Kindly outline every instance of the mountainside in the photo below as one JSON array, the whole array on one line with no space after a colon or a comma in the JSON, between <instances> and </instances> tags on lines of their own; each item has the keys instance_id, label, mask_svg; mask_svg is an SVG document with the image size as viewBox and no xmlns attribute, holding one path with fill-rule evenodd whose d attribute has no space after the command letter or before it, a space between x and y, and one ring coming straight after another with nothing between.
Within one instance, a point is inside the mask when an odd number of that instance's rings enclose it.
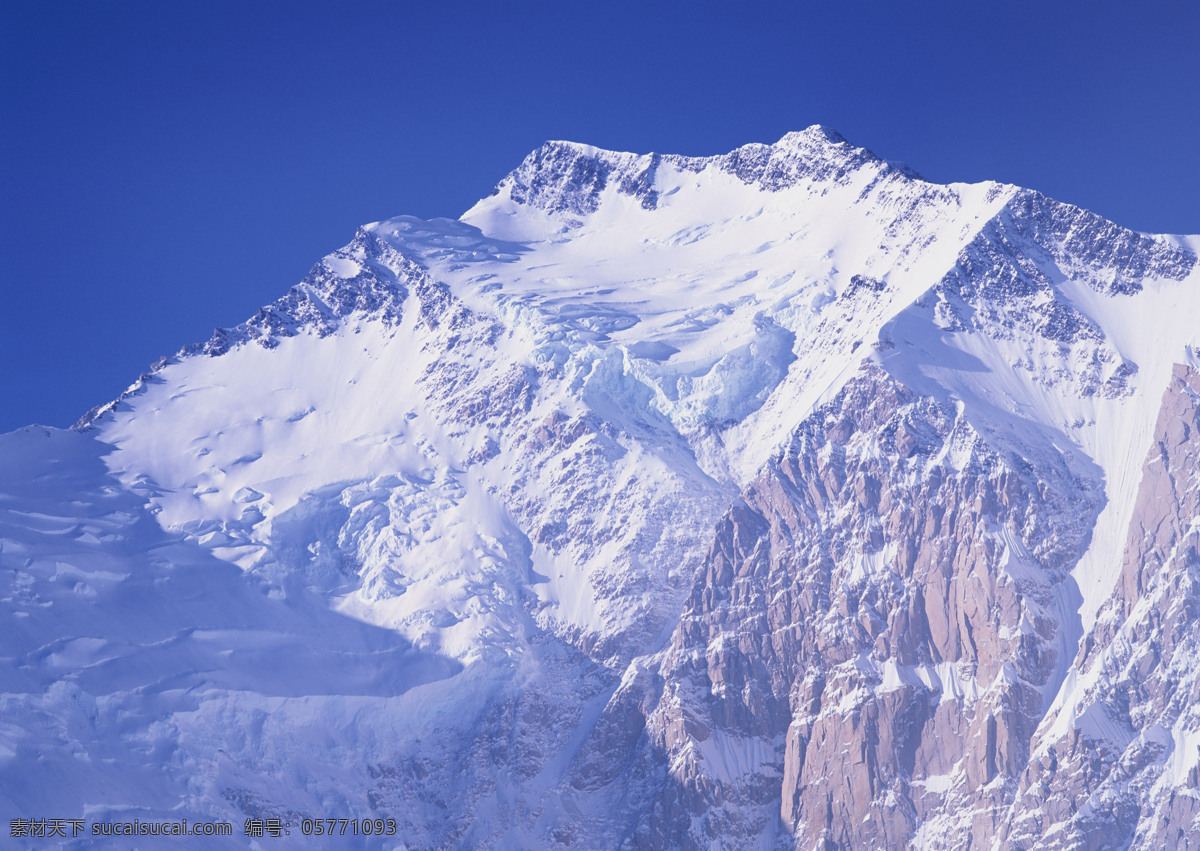
<instances>
[{"instance_id":1,"label":"mountainside","mask_svg":"<svg viewBox=\"0 0 1200 851\"><path fill-rule=\"evenodd\" d=\"M0 437L0 604L11 627L1 640L0 798L14 817L231 821L235 836L204 842L245 848L244 819L344 818L393 818L396 835L355 840L369 848L849 848L853 847L1140 848L1200 846L1200 323L1200 238L1142 235L1032 191L995 183L939 186L816 127L712 158L616 153L562 141L544 144L459 220L398 218L369 225L249 321L180 351L68 431L32 427Z\"/></svg>"}]
</instances>

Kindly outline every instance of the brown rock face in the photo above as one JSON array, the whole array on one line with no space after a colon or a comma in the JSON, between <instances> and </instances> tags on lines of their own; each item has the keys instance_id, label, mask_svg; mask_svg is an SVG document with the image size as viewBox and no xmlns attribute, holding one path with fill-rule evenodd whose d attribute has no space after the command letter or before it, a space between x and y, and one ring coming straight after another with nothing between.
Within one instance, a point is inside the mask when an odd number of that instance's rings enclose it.
<instances>
[{"instance_id":1,"label":"brown rock face","mask_svg":"<svg viewBox=\"0 0 1200 851\"><path fill-rule=\"evenodd\" d=\"M1059 722L1048 726L1035 742L1036 757L1023 774L1004 837L1015 847L1078 848L1200 848L1200 711L1200 655L1200 535L1200 371L1181 365L1176 367L1159 414L1154 443L1146 463L1125 551L1121 579L1076 658L1079 685Z\"/></svg>"},{"instance_id":2,"label":"brown rock face","mask_svg":"<svg viewBox=\"0 0 1200 851\"><path fill-rule=\"evenodd\" d=\"M650 845L705 845L708 837L766 840L778 831L797 847L898 847L913 841L959 847L996 832L1021 776L1059 661L1055 598L1087 542L1087 515L1094 519L1102 499L1064 464L1041 470L991 449L959 413L906 390L877 368L867 367L835 400L806 421L722 523L663 666L665 692L649 719L651 738L664 750L675 780L661 809L689 814L682 836L661 823L646 833L664 840Z\"/></svg>"}]
</instances>

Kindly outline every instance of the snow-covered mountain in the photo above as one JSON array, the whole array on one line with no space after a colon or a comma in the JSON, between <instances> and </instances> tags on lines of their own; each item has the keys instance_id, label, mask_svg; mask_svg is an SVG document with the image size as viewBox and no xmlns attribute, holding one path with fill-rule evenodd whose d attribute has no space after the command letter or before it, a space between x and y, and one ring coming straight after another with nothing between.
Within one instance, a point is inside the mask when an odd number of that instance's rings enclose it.
<instances>
[{"instance_id":1,"label":"snow-covered mountain","mask_svg":"<svg viewBox=\"0 0 1200 851\"><path fill-rule=\"evenodd\" d=\"M3 607L0 796L12 818L229 821L235 836L204 843L247 848L246 818L280 818L296 835L304 818L393 819L395 834L354 839L369 848L1157 847L1200 843L1200 295L1199 238L1139 234L1029 190L993 183L938 186L819 127L709 158L616 153L562 141L544 144L458 221L401 217L367 226L248 322L180 351L69 431L32 427L0 437L0 603Z\"/></svg>"}]
</instances>

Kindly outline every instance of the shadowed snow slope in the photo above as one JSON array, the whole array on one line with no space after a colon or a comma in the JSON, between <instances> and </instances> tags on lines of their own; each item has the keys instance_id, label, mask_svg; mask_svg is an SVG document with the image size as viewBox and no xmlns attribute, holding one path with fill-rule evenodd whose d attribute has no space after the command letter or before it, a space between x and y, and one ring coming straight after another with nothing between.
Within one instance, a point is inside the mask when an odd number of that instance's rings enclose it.
<instances>
[{"instance_id":1,"label":"shadowed snow slope","mask_svg":"<svg viewBox=\"0 0 1200 851\"><path fill-rule=\"evenodd\" d=\"M14 813L209 819L327 817L394 818L397 835L363 840L369 847L782 847L1025 843L1069 847L1102 829L1079 812L1120 803L1122 843L1164 840L1143 821L1194 789L1188 716L1156 707L1111 725L1120 677L1096 643L1127 642L1165 586L1129 581L1133 526L1148 523L1147 455L1186 408L1174 374L1197 361L1200 283L1194 238L1140 235L1030 191L998 184L938 186L816 127L712 158L616 153L567 142L547 142L459 220L401 217L369 225L248 322L181 350L68 432L34 428L0 437L0 555L8 584L0 795ZM1075 728L1119 750L1149 735L1139 787L1083 770L1087 750L1062 751ZM1175 527L1194 530L1194 477L1171 502ZM1037 821L1027 806L1036 782L1060 797ZM1029 773L1051 760L1069 785ZM1162 542L1160 560L1195 568Z\"/></svg>"}]
</instances>

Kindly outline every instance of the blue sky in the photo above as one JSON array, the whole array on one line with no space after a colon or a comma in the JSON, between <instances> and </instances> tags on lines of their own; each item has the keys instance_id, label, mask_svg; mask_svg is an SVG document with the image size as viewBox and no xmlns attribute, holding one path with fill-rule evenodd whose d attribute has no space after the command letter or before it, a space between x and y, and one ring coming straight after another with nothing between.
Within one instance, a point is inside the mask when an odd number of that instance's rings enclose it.
<instances>
[{"instance_id":1,"label":"blue sky","mask_svg":"<svg viewBox=\"0 0 1200 851\"><path fill-rule=\"evenodd\" d=\"M91 406L112 399L156 358L242 320L293 285L321 255L349 241L357 225L399 214L458 216L545 139L570 139L622 150L711 155L820 122L887 158L906 162L933 181L999 180L1030 186L1143 231L1200 233L1200 3L1012 2L607 3L537 2L477 3L220 3L3 1L0 5L0 317L0 433L33 422L66 427Z\"/></svg>"}]
</instances>

